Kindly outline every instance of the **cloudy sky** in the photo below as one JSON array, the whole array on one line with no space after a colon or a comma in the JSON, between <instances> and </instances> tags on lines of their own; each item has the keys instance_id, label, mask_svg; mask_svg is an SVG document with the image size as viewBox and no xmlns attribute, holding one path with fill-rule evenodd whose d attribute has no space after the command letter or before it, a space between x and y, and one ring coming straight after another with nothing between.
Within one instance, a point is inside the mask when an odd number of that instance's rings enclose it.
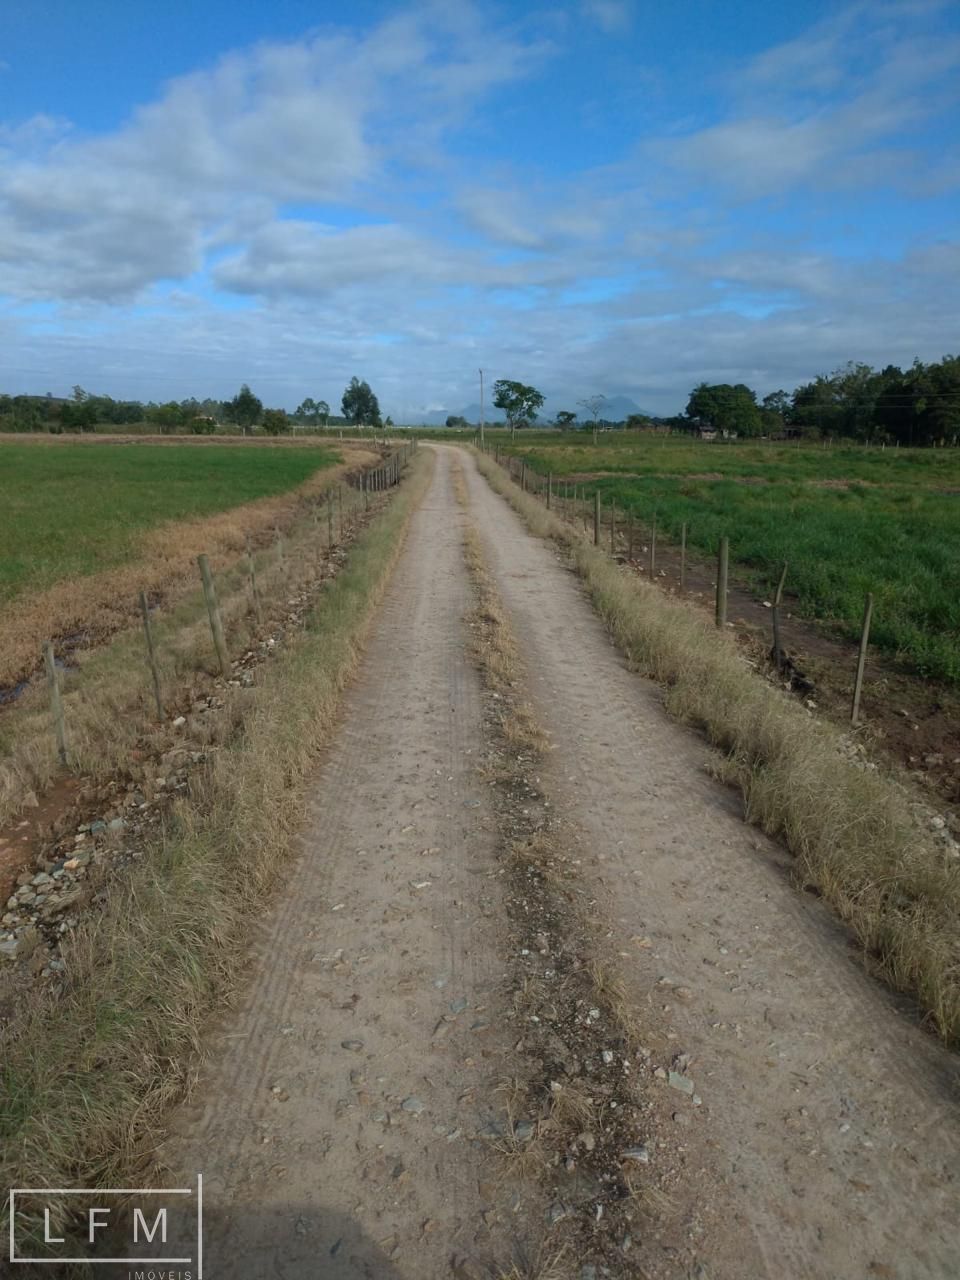
<instances>
[{"instance_id":1,"label":"cloudy sky","mask_svg":"<svg viewBox=\"0 0 960 1280\"><path fill-rule=\"evenodd\" d=\"M773 4L768 0L571 0L554 4L268 0L10 0L0 8L0 390L66 393L74 383L117 397L229 396L246 379L267 404L292 408L307 394L336 404L351 374L367 378L398 422L477 401L477 370L537 384L556 410L594 392L625 394L653 412L678 412L695 381L746 381L762 394L853 360L904 363L960 350L960 4L923 0Z\"/></svg>"}]
</instances>

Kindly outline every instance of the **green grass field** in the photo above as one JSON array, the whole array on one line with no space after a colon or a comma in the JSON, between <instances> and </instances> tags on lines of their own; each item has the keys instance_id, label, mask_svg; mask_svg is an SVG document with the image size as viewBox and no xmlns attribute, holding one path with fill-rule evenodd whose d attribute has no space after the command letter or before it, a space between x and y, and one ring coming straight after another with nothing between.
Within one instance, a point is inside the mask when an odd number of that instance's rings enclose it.
<instances>
[{"instance_id":1,"label":"green grass field","mask_svg":"<svg viewBox=\"0 0 960 1280\"><path fill-rule=\"evenodd\" d=\"M0 605L24 592L121 564L137 556L144 532L162 523L206 516L299 486L315 471L340 461L336 450L316 446L300 449L174 445L0 444Z\"/></svg>"},{"instance_id":2,"label":"green grass field","mask_svg":"<svg viewBox=\"0 0 960 1280\"><path fill-rule=\"evenodd\" d=\"M579 438L540 434L519 438L512 449L543 475L588 477L585 488L647 523L655 511L659 530L676 540L686 520L690 546L715 555L721 535L730 537L731 557L741 568L741 577L765 591L772 590L784 561L789 562L788 589L795 612L825 621L851 638L858 634L866 591L875 595L872 641L926 675L960 685L960 451L875 449L705 442L675 437L602 437L596 446Z\"/></svg>"}]
</instances>

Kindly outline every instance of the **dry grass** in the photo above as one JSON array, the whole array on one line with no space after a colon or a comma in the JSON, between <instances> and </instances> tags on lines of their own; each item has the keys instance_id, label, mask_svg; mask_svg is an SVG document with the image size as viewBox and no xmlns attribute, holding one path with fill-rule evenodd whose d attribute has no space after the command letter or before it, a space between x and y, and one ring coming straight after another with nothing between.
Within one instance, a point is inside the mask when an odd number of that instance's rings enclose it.
<instances>
[{"instance_id":1,"label":"dry grass","mask_svg":"<svg viewBox=\"0 0 960 1280\"><path fill-rule=\"evenodd\" d=\"M477 464L494 489L504 495L535 534L552 538L565 547L616 642L638 670L666 686L665 706L677 718L698 727L722 754L719 775L742 790L747 819L783 841L795 856L798 881L817 888L854 932L870 962L895 989L914 994L946 1043L960 1045L960 863L945 860L913 817L910 795L893 776L865 768L853 757L842 734L754 675L739 655L731 638L718 632L698 610L625 573L604 554L530 496L520 492L499 467L481 455Z\"/></svg>"},{"instance_id":2,"label":"dry grass","mask_svg":"<svg viewBox=\"0 0 960 1280\"><path fill-rule=\"evenodd\" d=\"M207 1016L230 1000L253 918L262 911L264 897L280 879L302 811L301 785L333 725L341 693L355 667L366 631L399 551L406 522L430 480L431 454L418 457L411 481L358 537L342 570L325 591L303 634L264 670L263 680L251 693L241 736L215 754L200 800L182 803L170 828L127 879L118 881L101 915L78 928L61 950L66 966L62 995L38 994L8 1038L0 1078L0 1177L7 1186L123 1185L149 1158L168 1106L191 1086L200 1027Z\"/></svg>"},{"instance_id":3,"label":"dry grass","mask_svg":"<svg viewBox=\"0 0 960 1280\"><path fill-rule=\"evenodd\" d=\"M536 1256L528 1261L515 1262L508 1271L499 1272L498 1280L567 1280L573 1273L573 1260L570 1255L570 1251L565 1247L558 1249L545 1246L538 1251Z\"/></svg>"},{"instance_id":4,"label":"dry grass","mask_svg":"<svg viewBox=\"0 0 960 1280\"><path fill-rule=\"evenodd\" d=\"M508 743L518 751L538 754L546 748L548 739L538 724L529 704L517 695L522 670L518 648L492 580L486 568L479 537L472 527L464 532L464 556L475 587L477 603L469 618L473 625L474 653L488 686L505 701L499 727Z\"/></svg>"},{"instance_id":5,"label":"dry grass","mask_svg":"<svg viewBox=\"0 0 960 1280\"><path fill-rule=\"evenodd\" d=\"M631 1198L641 1209L655 1221L665 1221L676 1216L678 1212L678 1204L658 1186L647 1181L641 1182L636 1175L626 1171L624 1175L624 1182Z\"/></svg>"},{"instance_id":6,"label":"dry grass","mask_svg":"<svg viewBox=\"0 0 960 1280\"><path fill-rule=\"evenodd\" d=\"M642 1042L638 1021L628 997L625 984L610 962L595 956L588 964L588 971L598 1002L608 1010L615 1025L632 1055L637 1045Z\"/></svg>"},{"instance_id":7,"label":"dry grass","mask_svg":"<svg viewBox=\"0 0 960 1280\"><path fill-rule=\"evenodd\" d=\"M574 1139L581 1133L592 1131L597 1122L595 1103L589 1095L574 1085L557 1085L550 1094L550 1123L565 1136L565 1140Z\"/></svg>"},{"instance_id":8,"label":"dry grass","mask_svg":"<svg viewBox=\"0 0 960 1280\"><path fill-rule=\"evenodd\" d=\"M469 507L469 498L466 486L462 467L459 459L455 457L453 462L452 475L452 483L456 500L461 508L465 509Z\"/></svg>"}]
</instances>

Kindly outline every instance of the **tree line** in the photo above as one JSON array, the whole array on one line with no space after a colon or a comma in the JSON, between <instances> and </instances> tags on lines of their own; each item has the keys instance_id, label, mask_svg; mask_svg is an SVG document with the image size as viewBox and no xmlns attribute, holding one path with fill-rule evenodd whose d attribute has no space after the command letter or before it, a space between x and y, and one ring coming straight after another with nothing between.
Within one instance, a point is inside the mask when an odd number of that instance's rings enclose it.
<instances>
[{"instance_id":1,"label":"tree line","mask_svg":"<svg viewBox=\"0 0 960 1280\"><path fill-rule=\"evenodd\" d=\"M908 447L960 443L960 357L948 355L935 362L925 363L917 359L907 370L891 364L879 371L862 362L852 362L799 386L792 392L777 390L759 399L756 392L745 384L700 384L691 391L684 413L669 418L636 413L616 422L602 416L606 397L597 393L579 402L584 418L566 408L555 413L553 425L563 429L668 429L688 432L706 430L736 437L803 436L856 439L872 443L895 443ZM494 405L504 411L511 432L533 425L545 398L536 388L505 378L494 383ZM467 426L461 417L449 417L447 426Z\"/></svg>"},{"instance_id":2,"label":"tree line","mask_svg":"<svg viewBox=\"0 0 960 1280\"><path fill-rule=\"evenodd\" d=\"M700 384L691 391L684 413L669 418L637 414L616 422L603 417L604 396L597 394L580 401L584 418L567 408L556 413L553 424L563 429L654 428L688 431L707 430L740 437L809 435L918 446L960 443L960 356L947 356L930 364L916 360L907 370L891 364L879 371L862 362L851 362L790 391L777 390L761 398L747 384ZM382 419L377 396L366 381L353 376L341 396L340 415L334 415L327 400L306 396L293 413L266 407L246 383L231 400L191 399L161 403L111 399L74 386L72 397L0 395L0 430L86 431L101 425L121 426L145 423L162 433L213 433L221 422L278 436L299 426L319 428L332 425L393 426L391 418ZM504 413L511 432L534 425L546 398L537 388L509 378L493 383L493 405ZM464 418L451 414L446 426L466 427Z\"/></svg>"},{"instance_id":3,"label":"tree line","mask_svg":"<svg viewBox=\"0 0 960 1280\"><path fill-rule=\"evenodd\" d=\"M906 371L892 364L879 371L862 362L852 362L797 387L791 394L779 389L760 400L746 384L699 384L691 393L685 414L667 421L683 429L704 428L746 436L786 434L852 438L873 443L897 443L906 447L957 443L960 438L960 357L948 355L938 362L926 363L916 360Z\"/></svg>"},{"instance_id":4,"label":"tree line","mask_svg":"<svg viewBox=\"0 0 960 1280\"><path fill-rule=\"evenodd\" d=\"M821 375L789 392L780 389L760 398L747 384L700 384L691 391L684 413L669 418L637 413L614 422L603 415L605 396L596 394L580 401L583 419L573 410L559 410L553 424L562 429L667 429L694 432L704 430L740 437L795 436L856 439L872 443L897 443L907 447L960 443L960 357L948 355L936 362L924 363L918 359L906 370L891 364L879 371L862 362L850 362L829 374ZM505 411L508 427L515 429L533 424L544 397L534 388L503 379L494 384L494 404Z\"/></svg>"},{"instance_id":5,"label":"tree line","mask_svg":"<svg viewBox=\"0 0 960 1280\"><path fill-rule=\"evenodd\" d=\"M377 397L367 382L353 376L341 399L341 415L332 415L329 403L306 396L291 415L282 409L267 408L246 383L231 400L189 398L161 403L114 399L108 396L92 394L77 384L69 397L0 394L0 429L14 431L85 432L103 425L118 427L145 423L162 434L182 433L213 434L221 423L239 427L244 434L258 430L271 435L281 435L301 426L321 427L340 425L379 427L393 425L390 417L382 421Z\"/></svg>"}]
</instances>

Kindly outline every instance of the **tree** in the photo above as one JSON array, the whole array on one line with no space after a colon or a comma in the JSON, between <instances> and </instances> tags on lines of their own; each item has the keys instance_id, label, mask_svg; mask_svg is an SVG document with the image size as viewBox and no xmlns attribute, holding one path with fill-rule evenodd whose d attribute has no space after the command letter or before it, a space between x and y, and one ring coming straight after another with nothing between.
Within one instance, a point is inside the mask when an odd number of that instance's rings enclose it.
<instances>
[{"instance_id":1,"label":"tree","mask_svg":"<svg viewBox=\"0 0 960 1280\"><path fill-rule=\"evenodd\" d=\"M760 435L763 423L755 392L743 384L712 384L700 383L691 394L686 411L687 416L692 422L706 426L714 430L748 436Z\"/></svg>"},{"instance_id":2,"label":"tree","mask_svg":"<svg viewBox=\"0 0 960 1280\"><path fill-rule=\"evenodd\" d=\"M836 396L836 389L830 378L819 375L814 381L796 388L793 394L791 406L791 420L799 426L818 432L824 436L841 434L842 418Z\"/></svg>"},{"instance_id":3,"label":"tree","mask_svg":"<svg viewBox=\"0 0 960 1280\"><path fill-rule=\"evenodd\" d=\"M380 412L377 398L366 381L360 381L357 377L353 377L343 394L341 405L343 414L347 421L359 426L369 425L376 426L380 424Z\"/></svg>"},{"instance_id":4,"label":"tree","mask_svg":"<svg viewBox=\"0 0 960 1280\"><path fill-rule=\"evenodd\" d=\"M145 413L147 421L156 426L162 434L172 434L184 423L184 414L180 404L174 400L163 404L152 404L147 406Z\"/></svg>"},{"instance_id":5,"label":"tree","mask_svg":"<svg viewBox=\"0 0 960 1280\"><path fill-rule=\"evenodd\" d=\"M244 434L258 422L263 411L262 401L252 393L248 384L243 384L238 394L224 406L225 415L229 421L233 422L240 426Z\"/></svg>"},{"instance_id":6,"label":"tree","mask_svg":"<svg viewBox=\"0 0 960 1280\"><path fill-rule=\"evenodd\" d=\"M496 381L493 386L493 405L504 411L513 437L518 424L536 421L538 411L544 403L544 396L533 387L514 381L502 379Z\"/></svg>"},{"instance_id":7,"label":"tree","mask_svg":"<svg viewBox=\"0 0 960 1280\"><path fill-rule=\"evenodd\" d=\"M320 424L326 425L329 417L329 404L323 400L316 401L311 397L306 397L295 411L295 417L301 420L309 419L316 426Z\"/></svg>"},{"instance_id":8,"label":"tree","mask_svg":"<svg viewBox=\"0 0 960 1280\"><path fill-rule=\"evenodd\" d=\"M960 357L944 356L940 362L924 365L918 359L902 379L909 401L899 401L901 417L901 434L910 433L903 443L942 444L951 439L955 444L960 430Z\"/></svg>"},{"instance_id":9,"label":"tree","mask_svg":"<svg viewBox=\"0 0 960 1280\"><path fill-rule=\"evenodd\" d=\"M593 437L595 444L597 440L599 424L599 414L603 405L606 401L606 396L602 394L596 394L577 402L589 412L593 430Z\"/></svg>"},{"instance_id":10,"label":"tree","mask_svg":"<svg viewBox=\"0 0 960 1280\"><path fill-rule=\"evenodd\" d=\"M392 418L389 414L384 421L384 428L392 428L394 425Z\"/></svg>"},{"instance_id":11,"label":"tree","mask_svg":"<svg viewBox=\"0 0 960 1280\"><path fill-rule=\"evenodd\" d=\"M770 393L762 399L760 408L763 432L768 435L781 433L788 420L791 410L790 395L783 389Z\"/></svg>"},{"instance_id":12,"label":"tree","mask_svg":"<svg viewBox=\"0 0 960 1280\"><path fill-rule=\"evenodd\" d=\"M555 420L558 427L564 430L571 428L578 415L574 412L563 410L557 412Z\"/></svg>"},{"instance_id":13,"label":"tree","mask_svg":"<svg viewBox=\"0 0 960 1280\"><path fill-rule=\"evenodd\" d=\"M762 408L767 411L778 414L785 419L790 407L790 395L784 390L781 389L770 393L762 399Z\"/></svg>"},{"instance_id":14,"label":"tree","mask_svg":"<svg viewBox=\"0 0 960 1280\"><path fill-rule=\"evenodd\" d=\"M446 419L445 426L450 429L459 429L466 428L468 424L465 418L459 415L449 415Z\"/></svg>"},{"instance_id":15,"label":"tree","mask_svg":"<svg viewBox=\"0 0 960 1280\"><path fill-rule=\"evenodd\" d=\"M263 430L269 435L276 436L288 432L290 428L286 412L281 409L269 409L263 412L262 421Z\"/></svg>"}]
</instances>

